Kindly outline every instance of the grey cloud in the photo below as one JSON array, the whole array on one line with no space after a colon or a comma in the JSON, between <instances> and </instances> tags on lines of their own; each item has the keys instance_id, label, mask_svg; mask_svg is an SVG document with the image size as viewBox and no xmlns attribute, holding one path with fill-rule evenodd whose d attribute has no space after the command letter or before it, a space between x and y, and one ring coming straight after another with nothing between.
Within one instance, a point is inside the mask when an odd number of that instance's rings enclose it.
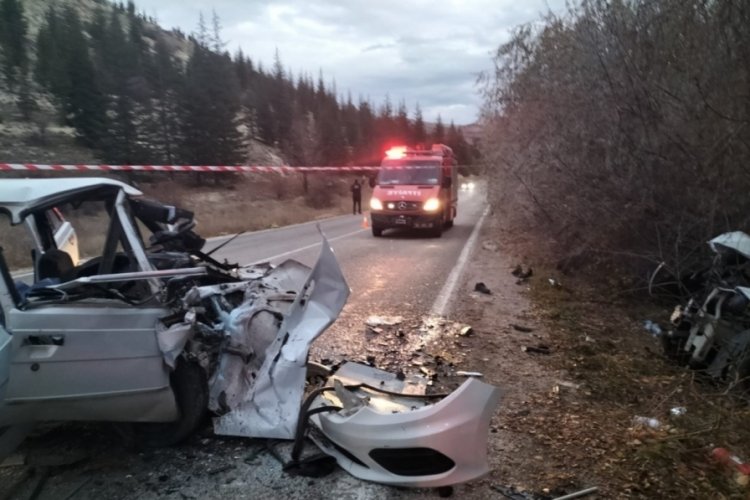
<instances>
[{"instance_id":1,"label":"grey cloud","mask_svg":"<svg viewBox=\"0 0 750 500\"><path fill-rule=\"evenodd\" d=\"M474 83L478 72L491 67L491 55L508 37L509 30L519 24L531 22L547 11L546 5L559 12L564 6L564 0L531 0L524 2L509 0L468 0L464 1L398 0L350 0L335 2L315 0L253 1L214 0L209 5L202 0L136 0L138 9L156 17L167 27L178 26L189 33L196 28L199 10L209 19L213 7L219 16L231 49L239 47L253 59L269 68L277 47L286 67L316 75L320 67L328 81L335 77L340 92L351 90L353 95L369 96L377 108L387 93L394 104L404 99L412 112L418 100L426 119L433 120L439 110L448 110L442 115L445 122L467 123L475 119L480 101Z\"/></svg>"}]
</instances>

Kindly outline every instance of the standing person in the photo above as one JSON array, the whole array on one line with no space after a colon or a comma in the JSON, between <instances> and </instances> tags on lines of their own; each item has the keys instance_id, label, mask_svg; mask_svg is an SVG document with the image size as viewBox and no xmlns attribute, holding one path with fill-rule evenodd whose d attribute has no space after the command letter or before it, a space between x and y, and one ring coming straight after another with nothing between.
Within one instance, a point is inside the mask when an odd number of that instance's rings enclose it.
<instances>
[{"instance_id":1,"label":"standing person","mask_svg":"<svg viewBox=\"0 0 750 500\"><path fill-rule=\"evenodd\" d=\"M357 214L357 213L361 214L361 204L362 188L358 180L356 178L350 188L352 193L353 209L353 214Z\"/></svg>"}]
</instances>

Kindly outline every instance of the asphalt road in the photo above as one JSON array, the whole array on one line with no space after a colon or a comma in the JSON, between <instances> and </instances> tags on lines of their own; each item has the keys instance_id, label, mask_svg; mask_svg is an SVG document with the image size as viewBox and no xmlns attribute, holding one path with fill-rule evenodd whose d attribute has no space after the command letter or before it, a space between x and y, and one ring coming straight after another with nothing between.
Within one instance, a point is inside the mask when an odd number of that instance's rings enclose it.
<instances>
[{"instance_id":1,"label":"asphalt road","mask_svg":"<svg viewBox=\"0 0 750 500\"><path fill-rule=\"evenodd\" d=\"M269 261L275 264L287 259L294 259L311 266L317 258L321 240L318 225L330 242L338 259L351 290L349 301L336 323L315 342L311 354L312 359L330 358L335 360L363 358L372 339L366 335L365 321L370 315L403 317L405 325L420 323L424 317L434 313L450 314L450 286L458 274L453 271L472 233L486 208L485 193L480 184L473 191L460 191L458 215L452 228L445 231L441 238L434 238L417 231L388 230L379 239L373 236L369 228L363 228L363 215L347 215L321 221L242 235L215 253L215 257L243 264ZM209 251L229 239L224 237L211 240L205 247Z\"/></svg>"}]
</instances>

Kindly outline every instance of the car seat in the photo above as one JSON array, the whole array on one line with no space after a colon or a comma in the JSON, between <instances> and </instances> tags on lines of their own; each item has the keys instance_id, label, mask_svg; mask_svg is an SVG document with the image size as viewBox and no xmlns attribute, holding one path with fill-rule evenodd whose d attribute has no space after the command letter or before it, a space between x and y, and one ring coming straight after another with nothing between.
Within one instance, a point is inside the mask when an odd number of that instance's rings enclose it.
<instances>
[{"instance_id":1,"label":"car seat","mask_svg":"<svg viewBox=\"0 0 750 500\"><path fill-rule=\"evenodd\" d=\"M37 265L37 280L40 281L46 278L56 278L63 282L71 279L74 267L72 259L68 253L58 249L50 249L40 256Z\"/></svg>"}]
</instances>

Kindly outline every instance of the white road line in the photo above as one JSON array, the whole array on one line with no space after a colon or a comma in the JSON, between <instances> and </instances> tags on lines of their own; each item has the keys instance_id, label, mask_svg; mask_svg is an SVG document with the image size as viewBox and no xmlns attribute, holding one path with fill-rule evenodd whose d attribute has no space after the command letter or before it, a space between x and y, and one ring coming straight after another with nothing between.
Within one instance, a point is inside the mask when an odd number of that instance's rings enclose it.
<instances>
[{"instance_id":1,"label":"white road line","mask_svg":"<svg viewBox=\"0 0 750 500\"><path fill-rule=\"evenodd\" d=\"M307 250L320 246L322 244L319 242L309 245L285 252L269 257L256 261L248 265L253 265L274 260ZM329 243L335 241L357 234L366 230L363 228L358 229L358 230L331 238L327 239Z\"/></svg>"},{"instance_id":2,"label":"white road line","mask_svg":"<svg viewBox=\"0 0 750 500\"><path fill-rule=\"evenodd\" d=\"M438 316L446 316L450 309L450 300L476 243L481 228L486 217L489 212L489 206L487 206L475 226L469 238L463 248L456 263L434 303L431 309L431 314Z\"/></svg>"}]
</instances>

